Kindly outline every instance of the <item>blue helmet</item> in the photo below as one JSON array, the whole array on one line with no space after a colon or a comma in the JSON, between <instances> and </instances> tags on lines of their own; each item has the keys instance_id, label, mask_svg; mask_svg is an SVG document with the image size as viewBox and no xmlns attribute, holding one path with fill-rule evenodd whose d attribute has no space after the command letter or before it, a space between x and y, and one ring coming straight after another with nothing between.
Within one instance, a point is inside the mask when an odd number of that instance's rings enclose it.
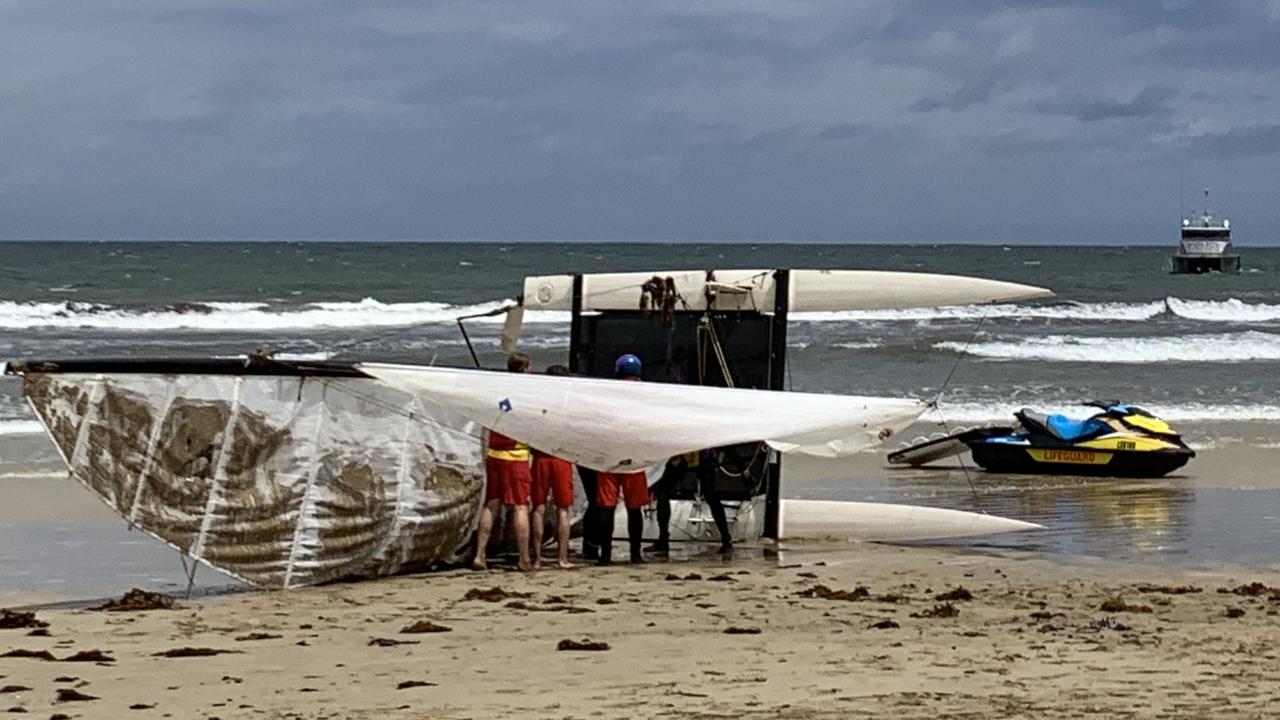
<instances>
[{"instance_id":1,"label":"blue helmet","mask_svg":"<svg viewBox=\"0 0 1280 720\"><path fill-rule=\"evenodd\" d=\"M618 357L614 365L615 374L621 377L641 377L643 366L640 358L633 354L628 353Z\"/></svg>"}]
</instances>

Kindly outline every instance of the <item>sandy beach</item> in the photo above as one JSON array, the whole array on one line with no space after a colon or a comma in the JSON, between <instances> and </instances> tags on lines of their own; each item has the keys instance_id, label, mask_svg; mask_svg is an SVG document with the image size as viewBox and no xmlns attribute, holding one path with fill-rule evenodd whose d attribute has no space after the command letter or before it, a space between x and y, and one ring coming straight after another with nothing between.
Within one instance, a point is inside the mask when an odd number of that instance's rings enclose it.
<instances>
[{"instance_id":1,"label":"sandy beach","mask_svg":"<svg viewBox=\"0 0 1280 720\"><path fill-rule=\"evenodd\" d=\"M942 548L818 545L726 563L707 560L520 574L506 571L439 573L276 593L255 593L179 602L176 609L131 613L79 609L39 610L49 635L32 637L25 628L0 631L0 683L5 689L0 705L43 716L276 718L693 717L1266 717L1280 700L1280 573L1240 570L1193 573L1102 562L1067 565L1022 553L1011 556ZM608 650L557 650L564 640L606 643ZM65 661L70 655L97 650L106 657L98 662ZM14 650L50 653L56 661L11 656ZM216 656L164 657L185 647ZM70 689L94 699L56 701ZM408 633L416 622L448 631Z\"/></svg>"},{"instance_id":2,"label":"sandy beach","mask_svg":"<svg viewBox=\"0 0 1280 720\"><path fill-rule=\"evenodd\" d=\"M98 718L548 718L695 717L711 718L1268 717L1280 694L1280 573L1272 554L1275 449L1232 445L1204 450L1185 474L1153 482L966 474L959 469L891 470L875 452L838 464L813 463L789 475L791 496L859 498L966 507L1042 521L1049 529L988 543L903 547L838 543L749 544L730 562L686 549L676 562L520 574L506 570L442 572L281 592L245 592L177 601L176 609L129 612L90 611L82 599L129 588L180 590L177 555L151 538L124 530L123 521L58 469L39 436L12 436L2 445L10 472L0 481L1 607L37 607L33 624L16 615L0 633L0 708L39 717ZM202 568L198 588L225 586L231 580ZM608 644L605 650L558 649L563 641Z\"/></svg>"}]
</instances>

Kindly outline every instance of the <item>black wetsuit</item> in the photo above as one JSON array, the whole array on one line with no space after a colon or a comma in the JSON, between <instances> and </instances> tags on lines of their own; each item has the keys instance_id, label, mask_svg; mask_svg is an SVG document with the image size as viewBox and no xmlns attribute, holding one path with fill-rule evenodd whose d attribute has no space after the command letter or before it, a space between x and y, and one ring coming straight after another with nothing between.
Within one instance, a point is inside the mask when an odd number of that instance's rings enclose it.
<instances>
[{"instance_id":1,"label":"black wetsuit","mask_svg":"<svg viewBox=\"0 0 1280 720\"><path fill-rule=\"evenodd\" d=\"M717 490L716 475L716 463L703 460L697 468L701 494L707 503L720 536L722 552L732 550L732 541L728 525L726 513L722 502Z\"/></svg>"},{"instance_id":2,"label":"black wetsuit","mask_svg":"<svg viewBox=\"0 0 1280 720\"><path fill-rule=\"evenodd\" d=\"M682 456L669 461L659 482L653 486L652 491L657 502L657 516L659 527L659 538L654 547L659 552L669 551L669 528L671 513L670 499L688 468ZM716 463L709 459L703 459L695 469L697 475L702 496L707 503L720 536L722 550L731 550L732 544L726 513L716 488Z\"/></svg>"},{"instance_id":3,"label":"black wetsuit","mask_svg":"<svg viewBox=\"0 0 1280 720\"><path fill-rule=\"evenodd\" d=\"M597 504L597 475L595 470L590 469L579 466L578 471L587 505L582 524L583 539L582 550L584 558L590 560L596 560L600 558L601 509ZM609 534L613 533L610 520Z\"/></svg>"}]
</instances>

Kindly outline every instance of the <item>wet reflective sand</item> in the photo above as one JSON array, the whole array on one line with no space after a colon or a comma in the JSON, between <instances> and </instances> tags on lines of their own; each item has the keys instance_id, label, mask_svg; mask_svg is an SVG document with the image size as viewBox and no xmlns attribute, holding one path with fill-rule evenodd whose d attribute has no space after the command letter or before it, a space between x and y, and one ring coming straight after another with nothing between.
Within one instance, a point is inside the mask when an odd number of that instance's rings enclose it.
<instances>
[{"instance_id":1,"label":"wet reflective sand","mask_svg":"<svg viewBox=\"0 0 1280 720\"><path fill-rule=\"evenodd\" d=\"M1262 566L1280 565L1280 450L1229 446L1205 450L1180 473L1160 480L993 474L954 461L933 469L885 467L880 456L859 457L857 474L830 463L810 463L792 470L793 489L799 496L939 506L1001 515L1043 524L1047 529L962 543L967 545L1038 550L1051 555L1093 557L1206 567L1226 563Z\"/></svg>"},{"instance_id":2,"label":"wet reflective sand","mask_svg":"<svg viewBox=\"0 0 1280 720\"><path fill-rule=\"evenodd\" d=\"M1156 480L996 475L957 465L925 470L886 467L881 453L866 453L850 461L790 463L787 469L785 492L790 497L908 503L986 512L1041 523L1046 530L948 543L981 549L1026 550L1061 559L1101 558L1200 568L1228 565L1280 567L1280 450L1243 446L1226 446L1202 451L1182 475ZM2 442L6 458L23 457L26 469L18 472L11 464L0 477L0 605L114 594L134 586L171 591L185 590L186 582L177 553L146 535L126 530L124 521L60 471L57 459L39 448L48 442L40 435ZM201 588L229 586L234 582L202 566L196 580Z\"/></svg>"}]
</instances>

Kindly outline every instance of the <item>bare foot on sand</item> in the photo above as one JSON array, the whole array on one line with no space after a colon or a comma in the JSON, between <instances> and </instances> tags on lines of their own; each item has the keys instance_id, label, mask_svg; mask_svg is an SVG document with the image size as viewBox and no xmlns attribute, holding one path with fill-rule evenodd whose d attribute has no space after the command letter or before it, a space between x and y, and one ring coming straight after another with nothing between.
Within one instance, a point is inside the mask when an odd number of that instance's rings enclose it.
<instances>
[{"instance_id":1,"label":"bare foot on sand","mask_svg":"<svg viewBox=\"0 0 1280 720\"><path fill-rule=\"evenodd\" d=\"M478 571L484 571L488 569L487 562L483 560L477 559L471 563L471 569Z\"/></svg>"},{"instance_id":2,"label":"bare foot on sand","mask_svg":"<svg viewBox=\"0 0 1280 720\"><path fill-rule=\"evenodd\" d=\"M575 569L577 566L567 560L559 560L558 565L559 569L566 570L571 569Z\"/></svg>"}]
</instances>

